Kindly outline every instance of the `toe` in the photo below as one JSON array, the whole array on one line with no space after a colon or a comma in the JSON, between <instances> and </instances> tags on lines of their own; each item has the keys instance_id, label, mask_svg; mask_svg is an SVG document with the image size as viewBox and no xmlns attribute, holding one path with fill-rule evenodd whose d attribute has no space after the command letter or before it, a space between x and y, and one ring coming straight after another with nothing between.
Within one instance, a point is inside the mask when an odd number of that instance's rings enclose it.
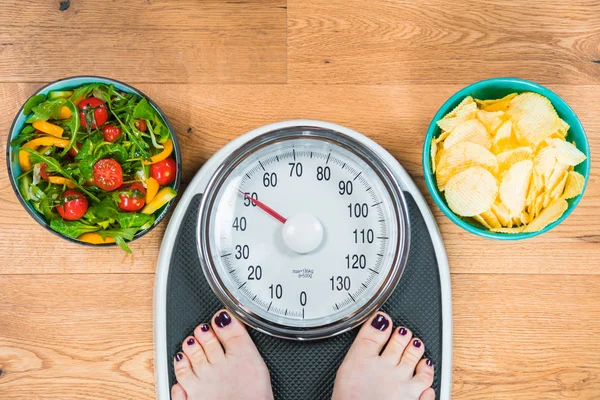
<instances>
[{"instance_id":1,"label":"toe","mask_svg":"<svg viewBox=\"0 0 600 400\"><path fill-rule=\"evenodd\" d=\"M198 341L194 336L188 336L184 341L181 348L190 361L193 369L195 373L199 376L199 370L201 366L207 363L207 357L201 345Z\"/></svg>"},{"instance_id":2,"label":"toe","mask_svg":"<svg viewBox=\"0 0 600 400\"><path fill-rule=\"evenodd\" d=\"M399 367L406 376L406 378L412 377L417 364L422 357L424 353L424 346L423 342L419 339L413 338L404 351L400 361Z\"/></svg>"},{"instance_id":3,"label":"toe","mask_svg":"<svg viewBox=\"0 0 600 400\"><path fill-rule=\"evenodd\" d=\"M419 400L435 400L435 393L434 389L430 388L423 392L419 398Z\"/></svg>"},{"instance_id":4,"label":"toe","mask_svg":"<svg viewBox=\"0 0 600 400\"><path fill-rule=\"evenodd\" d=\"M214 364L220 361L224 360L225 356L223 348L219 339L215 334L208 324L200 324L194 331L194 335L196 339L200 344L207 359L209 363Z\"/></svg>"},{"instance_id":5,"label":"toe","mask_svg":"<svg viewBox=\"0 0 600 400\"><path fill-rule=\"evenodd\" d=\"M433 383L434 375L434 369L433 362L429 359L422 359L417 365L414 377L413 377L412 381L419 386L420 391L424 391L428 388L430 388Z\"/></svg>"},{"instance_id":6,"label":"toe","mask_svg":"<svg viewBox=\"0 0 600 400\"><path fill-rule=\"evenodd\" d=\"M412 332L404 327L398 327L392 334L390 339L381 356L383 359L387 360L394 365L398 365L400 361L401 357L407 346L412 340Z\"/></svg>"},{"instance_id":7,"label":"toe","mask_svg":"<svg viewBox=\"0 0 600 400\"><path fill-rule=\"evenodd\" d=\"M171 392L171 396L172 400L187 400L187 395L185 391L181 385L179 384L175 384L172 388Z\"/></svg>"},{"instance_id":8,"label":"toe","mask_svg":"<svg viewBox=\"0 0 600 400\"><path fill-rule=\"evenodd\" d=\"M365 322L358 333L357 336L348 352L348 357L378 357L385 344L388 340L392 331L392 320L388 315L382 312L377 312L376 314Z\"/></svg>"},{"instance_id":9,"label":"toe","mask_svg":"<svg viewBox=\"0 0 600 400\"><path fill-rule=\"evenodd\" d=\"M193 387L194 382L197 378L192 369L191 363L185 354L181 352L176 354L174 361L174 370L176 378L178 382L184 389Z\"/></svg>"},{"instance_id":10,"label":"toe","mask_svg":"<svg viewBox=\"0 0 600 400\"><path fill-rule=\"evenodd\" d=\"M258 354L258 350L256 348L254 343L248 333L246 328L238 319L234 317L227 310L221 310L213 316L212 324L213 328L224 348L227 356L236 355Z\"/></svg>"}]
</instances>

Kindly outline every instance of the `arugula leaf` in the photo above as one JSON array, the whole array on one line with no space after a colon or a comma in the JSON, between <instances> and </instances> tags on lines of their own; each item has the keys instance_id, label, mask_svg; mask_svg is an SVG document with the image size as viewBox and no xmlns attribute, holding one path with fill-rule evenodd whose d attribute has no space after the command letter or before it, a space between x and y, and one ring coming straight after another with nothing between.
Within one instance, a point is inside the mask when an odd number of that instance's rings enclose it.
<instances>
[{"instance_id":1,"label":"arugula leaf","mask_svg":"<svg viewBox=\"0 0 600 400\"><path fill-rule=\"evenodd\" d=\"M158 116L158 114L155 109L151 106L146 98L142 98L142 99L135 107L133 111L133 117L136 119L142 119L152 121Z\"/></svg>"},{"instance_id":2,"label":"arugula leaf","mask_svg":"<svg viewBox=\"0 0 600 400\"><path fill-rule=\"evenodd\" d=\"M156 121L156 124L154 129L155 133L156 134L160 136L159 142L162 143L166 142L170 137L171 135L169 129L160 121Z\"/></svg>"},{"instance_id":3,"label":"arugula leaf","mask_svg":"<svg viewBox=\"0 0 600 400\"><path fill-rule=\"evenodd\" d=\"M138 232L139 228L123 228L119 229L114 229L98 231L98 234L104 239L107 237L112 237L119 246L125 251L130 254L132 253L125 240L131 241L136 233Z\"/></svg>"},{"instance_id":4,"label":"arugula leaf","mask_svg":"<svg viewBox=\"0 0 600 400\"><path fill-rule=\"evenodd\" d=\"M50 227L54 230L64 235L72 238L76 238L80 236L85 233L98 231L101 228L98 226L90 225L77 221L66 221L62 219L53 219L50 223Z\"/></svg>"},{"instance_id":5,"label":"arugula leaf","mask_svg":"<svg viewBox=\"0 0 600 400\"><path fill-rule=\"evenodd\" d=\"M100 87L103 84L99 83L93 83L91 84L85 85L78 88L74 90L72 95L69 98L71 101L80 100L86 97L96 89Z\"/></svg>"},{"instance_id":6,"label":"arugula leaf","mask_svg":"<svg viewBox=\"0 0 600 400\"><path fill-rule=\"evenodd\" d=\"M36 129L31 126L32 125L27 125L25 129L23 129L19 135L14 139L10 142L10 146L15 147L27 142L37 137L37 134L34 133ZM31 130L27 129L27 132L26 129L27 127L32 128Z\"/></svg>"},{"instance_id":7,"label":"arugula leaf","mask_svg":"<svg viewBox=\"0 0 600 400\"><path fill-rule=\"evenodd\" d=\"M26 120L26 123L33 123L39 121L45 121L52 117L57 120L61 110L61 108L66 104L67 100L63 98L52 100L47 100L39 104L32 108L34 114Z\"/></svg>"},{"instance_id":8,"label":"arugula leaf","mask_svg":"<svg viewBox=\"0 0 600 400\"><path fill-rule=\"evenodd\" d=\"M70 173L65 170L55 158L50 156L46 156L35 151L31 149L25 148L20 149L26 151L30 154L30 158L34 163L39 162L45 162L50 170L57 172L72 181L81 191L87 195L93 200L97 202L99 201L98 197L97 197L82 186L77 182Z\"/></svg>"},{"instance_id":9,"label":"arugula leaf","mask_svg":"<svg viewBox=\"0 0 600 400\"><path fill-rule=\"evenodd\" d=\"M89 208L84 216L84 219L92 224L98 224L104 221L110 220L114 221L117 217L118 213L117 207L114 201L110 198L106 198L99 202L94 204Z\"/></svg>"},{"instance_id":10,"label":"arugula leaf","mask_svg":"<svg viewBox=\"0 0 600 400\"><path fill-rule=\"evenodd\" d=\"M66 100L65 106L68 107L72 114L69 120L68 125L71 131L71 136L70 141L68 146L64 148L63 152L60 154L63 156L71 149L73 145L75 145L76 140L78 131L80 126L79 113L77 108L74 103L70 100Z\"/></svg>"},{"instance_id":11,"label":"arugula leaf","mask_svg":"<svg viewBox=\"0 0 600 400\"><path fill-rule=\"evenodd\" d=\"M131 213L119 213L117 216L117 220L119 224L122 228L140 228L149 224L151 225L155 222L155 217L153 214Z\"/></svg>"},{"instance_id":12,"label":"arugula leaf","mask_svg":"<svg viewBox=\"0 0 600 400\"><path fill-rule=\"evenodd\" d=\"M29 115L34 107L43 102L46 100L46 95L41 93L38 94L33 96L29 98L27 102L25 104L23 110L23 114L25 115Z\"/></svg>"}]
</instances>

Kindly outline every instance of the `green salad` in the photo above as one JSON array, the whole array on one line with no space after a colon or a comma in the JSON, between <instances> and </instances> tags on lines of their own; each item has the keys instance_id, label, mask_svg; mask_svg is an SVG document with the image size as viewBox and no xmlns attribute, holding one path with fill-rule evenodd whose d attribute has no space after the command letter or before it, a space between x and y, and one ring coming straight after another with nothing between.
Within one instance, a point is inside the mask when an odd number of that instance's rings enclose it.
<instances>
[{"instance_id":1,"label":"green salad","mask_svg":"<svg viewBox=\"0 0 600 400\"><path fill-rule=\"evenodd\" d=\"M164 120L145 98L118 90L112 85L93 83L75 88L35 95L28 100L23 111L28 118L24 127L11 143L23 173L17 178L17 186L24 200L30 203L45 219L53 230L68 237L88 243L96 244L116 242L121 248L131 253L126 241L132 240L135 234L152 226L160 209L176 196L176 191L169 186L177 177L177 164L173 158L173 138Z\"/></svg>"}]
</instances>

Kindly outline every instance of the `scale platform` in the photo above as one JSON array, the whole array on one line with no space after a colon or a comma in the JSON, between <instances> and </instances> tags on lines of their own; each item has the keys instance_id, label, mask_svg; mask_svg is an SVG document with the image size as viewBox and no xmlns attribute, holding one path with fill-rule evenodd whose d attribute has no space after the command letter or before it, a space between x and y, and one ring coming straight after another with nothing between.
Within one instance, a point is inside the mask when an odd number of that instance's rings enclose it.
<instances>
[{"instance_id":1,"label":"scale platform","mask_svg":"<svg viewBox=\"0 0 600 400\"><path fill-rule=\"evenodd\" d=\"M436 398L449 399L451 386L452 320L450 277L446 253L435 221L425 201L411 178L397 161L379 145L362 135L345 127L326 122L309 120L295 120L281 122L261 127L242 135L215 154L198 172L181 198L171 218L162 243L157 266L154 297L154 325L156 390L158 399L170 399L170 390L175 381L172 359L181 348L181 343L200 323L210 321L213 314L223 306L206 281L197 252L196 237L199 206L205 189L214 172L229 155L242 144L264 133L297 126L328 129L348 135L368 145L388 165L398 182L407 202L411 234L409 256L402 278L382 309L391 316L396 326L404 325L425 342L426 350L425 356L433 360L436 367L433 387L436 392ZM356 335L356 329L325 339L310 341L296 341L277 338L249 328L250 333L269 369L275 398L282 400L330 400L336 371Z\"/></svg>"}]
</instances>

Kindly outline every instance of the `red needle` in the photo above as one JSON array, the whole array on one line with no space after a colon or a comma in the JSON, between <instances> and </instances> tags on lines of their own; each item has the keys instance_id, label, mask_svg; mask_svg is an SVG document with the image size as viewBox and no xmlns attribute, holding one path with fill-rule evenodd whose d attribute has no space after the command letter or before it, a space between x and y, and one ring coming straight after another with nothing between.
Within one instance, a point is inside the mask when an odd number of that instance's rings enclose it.
<instances>
[{"instance_id":1,"label":"red needle","mask_svg":"<svg viewBox=\"0 0 600 400\"><path fill-rule=\"evenodd\" d=\"M238 190L244 197L248 199L254 204L273 217L279 221L285 224L286 220L284 217L262 202L257 199L253 198L247 193Z\"/></svg>"}]
</instances>

